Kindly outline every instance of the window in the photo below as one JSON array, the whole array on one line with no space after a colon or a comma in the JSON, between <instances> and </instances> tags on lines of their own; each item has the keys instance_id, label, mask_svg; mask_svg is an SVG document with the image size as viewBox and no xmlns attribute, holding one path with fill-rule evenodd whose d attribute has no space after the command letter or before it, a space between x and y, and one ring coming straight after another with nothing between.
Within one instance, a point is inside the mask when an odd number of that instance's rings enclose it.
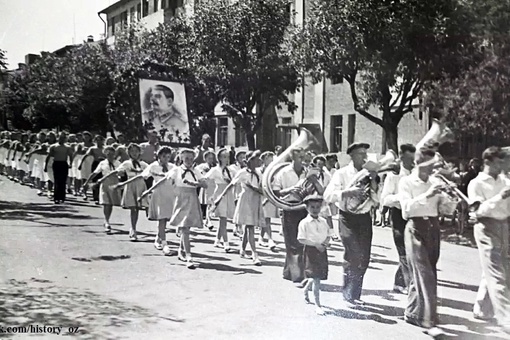
<instances>
[{"instance_id":1,"label":"window","mask_svg":"<svg viewBox=\"0 0 510 340\"><path fill-rule=\"evenodd\" d=\"M159 9L159 1L157 0L153 0L153 12L157 12Z\"/></svg>"},{"instance_id":2,"label":"window","mask_svg":"<svg viewBox=\"0 0 510 340\"><path fill-rule=\"evenodd\" d=\"M125 11L121 13L120 18L120 30L127 28L128 24L128 13L129 12Z\"/></svg>"},{"instance_id":3,"label":"window","mask_svg":"<svg viewBox=\"0 0 510 340\"><path fill-rule=\"evenodd\" d=\"M221 146L222 145L223 146L228 145L228 118L224 117L220 117L222 118L218 118L218 140L217 144Z\"/></svg>"},{"instance_id":4,"label":"window","mask_svg":"<svg viewBox=\"0 0 510 340\"><path fill-rule=\"evenodd\" d=\"M113 24L113 18L109 18L111 19L108 19L108 36L113 36L114 29Z\"/></svg>"},{"instance_id":5,"label":"window","mask_svg":"<svg viewBox=\"0 0 510 340\"><path fill-rule=\"evenodd\" d=\"M133 23L137 20L136 13L136 8L134 5L132 8L131 6L130 13L130 22Z\"/></svg>"},{"instance_id":6,"label":"window","mask_svg":"<svg viewBox=\"0 0 510 340\"><path fill-rule=\"evenodd\" d=\"M340 152L342 151L343 129L343 116L341 115L332 115L331 117L330 136L330 142L331 148L333 152Z\"/></svg>"},{"instance_id":7,"label":"window","mask_svg":"<svg viewBox=\"0 0 510 340\"><path fill-rule=\"evenodd\" d=\"M349 114L348 119L348 143L349 145L355 142L355 132L356 118L356 114Z\"/></svg>"},{"instance_id":8,"label":"window","mask_svg":"<svg viewBox=\"0 0 510 340\"><path fill-rule=\"evenodd\" d=\"M235 145L236 147L245 146L247 145L246 139L246 135L244 131L240 126L239 128L235 129Z\"/></svg>"},{"instance_id":9,"label":"window","mask_svg":"<svg viewBox=\"0 0 510 340\"><path fill-rule=\"evenodd\" d=\"M116 17L112 17L111 20L111 25L112 31L111 29L112 35L115 35L116 29L115 23L116 21Z\"/></svg>"},{"instance_id":10,"label":"window","mask_svg":"<svg viewBox=\"0 0 510 340\"><path fill-rule=\"evenodd\" d=\"M142 16L142 10L141 10L142 8L140 2L137 6L137 20L140 20Z\"/></svg>"},{"instance_id":11,"label":"window","mask_svg":"<svg viewBox=\"0 0 510 340\"><path fill-rule=\"evenodd\" d=\"M142 5L143 6L142 9L142 17L146 17L148 15L149 9L149 0L143 0Z\"/></svg>"},{"instance_id":12,"label":"window","mask_svg":"<svg viewBox=\"0 0 510 340\"><path fill-rule=\"evenodd\" d=\"M292 130L289 128L284 128L283 130L282 128L281 145L284 149L285 148L289 147L292 141ZM283 124L287 125L291 125L292 123L292 117L286 117L281 119L282 123Z\"/></svg>"}]
</instances>

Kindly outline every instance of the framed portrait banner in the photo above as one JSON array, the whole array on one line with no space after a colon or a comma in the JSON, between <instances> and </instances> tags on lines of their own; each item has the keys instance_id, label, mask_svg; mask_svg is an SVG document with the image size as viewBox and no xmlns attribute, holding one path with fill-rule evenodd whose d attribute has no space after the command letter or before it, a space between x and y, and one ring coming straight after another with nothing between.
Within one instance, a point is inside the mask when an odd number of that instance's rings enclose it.
<instances>
[{"instance_id":1,"label":"framed portrait banner","mask_svg":"<svg viewBox=\"0 0 510 340\"><path fill-rule=\"evenodd\" d=\"M186 101L185 85L181 83L163 80L145 79L139 78L139 86L142 124L147 132L157 132L162 143L185 144L190 144L190 129Z\"/></svg>"}]
</instances>

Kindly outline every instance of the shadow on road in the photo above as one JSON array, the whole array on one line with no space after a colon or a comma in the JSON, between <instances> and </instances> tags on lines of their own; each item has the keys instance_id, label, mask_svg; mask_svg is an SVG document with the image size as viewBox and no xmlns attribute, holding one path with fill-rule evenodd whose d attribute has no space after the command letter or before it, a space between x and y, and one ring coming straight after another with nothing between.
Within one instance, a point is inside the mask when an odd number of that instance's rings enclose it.
<instances>
[{"instance_id":1,"label":"shadow on road","mask_svg":"<svg viewBox=\"0 0 510 340\"><path fill-rule=\"evenodd\" d=\"M44 221L48 219L57 219L64 218L76 220L89 220L94 218L88 215L79 214L79 211L67 205L56 205L52 203L24 203L12 201L6 201L0 200L0 219L7 220L23 220L33 222L40 222L49 225L53 224ZM54 224L56 226L67 226L65 225L60 225Z\"/></svg>"},{"instance_id":2,"label":"shadow on road","mask_svg":"<svg viewBox=\"0 0 510 340\"><path fill-rule=\"evenodd\" d=\"M73 338L88 339L116 339L124 327L134 325L142 330L151 327L163 320L180 323L185 321L168 315L161 316L142 307L106 297L87 291L70 288L54 286L50 281L34 279L27 281L10 280L0 284L0 324L5 325L26 327L32 325L63 326L62 335L69 335L68 327L79 327L79 333L72 334Z\"/></svg>"},{"instance_id":3,"label":"shadow on road","mask_svg":"<svg viewBox=\"0 0 510 340\"><path fill-rule=\"evenodd\" d=\"M450 281L439 279L438 280L438 286L442 287L458 289L471 291L476 292L478 291L478 286L477 286L466 284Z\"/></svg>"},{"instance_id":4,"label":"shadow on road","mask_svg":"<svg viewBox=\"0 0 510 340\"><path fill-rule=\"evenodd\" d=\"M73 260L83 262L102 261L113 261L129 259L132 257L129 255L122 255L118 256L108 255L102 255L102 256L87 258L80 258L76 257L70 258Z\"/></svg>"}]
</instances>

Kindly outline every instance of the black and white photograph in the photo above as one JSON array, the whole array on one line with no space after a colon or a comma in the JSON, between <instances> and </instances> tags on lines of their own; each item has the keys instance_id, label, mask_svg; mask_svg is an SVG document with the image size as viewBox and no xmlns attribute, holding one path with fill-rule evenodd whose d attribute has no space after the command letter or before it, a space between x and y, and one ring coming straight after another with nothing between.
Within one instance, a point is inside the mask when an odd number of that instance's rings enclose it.
<instances>
[{"instance_id":1,"label":"black and white photograph","mask_svg":"<svg viewBox=\"0 0 510 340\"><path fill-rule=\"evenodd\" d=\"M426 0L2 0L0 10L0 339L124 339L327 340L331 339L382 340L510 340L510 1Z\"/></svg>"}]
</instances>

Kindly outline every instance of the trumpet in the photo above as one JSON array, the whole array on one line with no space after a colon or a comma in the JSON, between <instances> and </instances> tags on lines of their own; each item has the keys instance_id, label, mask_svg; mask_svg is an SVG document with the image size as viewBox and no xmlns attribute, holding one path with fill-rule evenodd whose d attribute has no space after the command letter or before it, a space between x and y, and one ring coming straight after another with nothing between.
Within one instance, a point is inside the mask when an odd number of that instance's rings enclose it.
<instances>
[{"instance_id":1,"label":"trumpet","mask_svg":"<svg viewBox=\"0 0 510 340\"><path fill-rule=\"evenodd\" d=\"M481 201L473 201L463 193L457 187L453 182L449 180L444 176L440 174L436 173L434 177L440 180L445 186L445 193L455 198L457 198L465 202L468 206L468 210L471 212L476 212L481 205Z\"/></svg>"}]
</instances>

